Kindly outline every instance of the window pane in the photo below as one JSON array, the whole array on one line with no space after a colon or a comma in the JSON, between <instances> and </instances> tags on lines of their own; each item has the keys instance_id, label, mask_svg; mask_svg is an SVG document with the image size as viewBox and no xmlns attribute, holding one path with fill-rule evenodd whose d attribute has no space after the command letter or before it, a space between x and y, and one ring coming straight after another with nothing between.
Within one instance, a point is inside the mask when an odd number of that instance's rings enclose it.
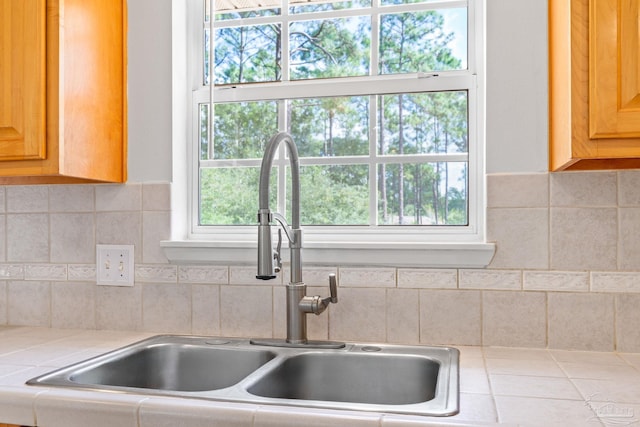
<instances>
[{"instance_id":1,"label":"window pane","mask_svg":"<svg viewBox=\"0 0 640 427\"><path fill-rule=\"evenodd\" d=\"M466 9L453 9L442 11L428 11L380 15L380 60L379 66L381 74L407 73L467 69L467 14Z\"/></svg>"},{"instance_id":2,"label":"window pane","mask_svg":"<svg viewBox=\"0 0 640 427\"><path fill-rule=\"evenodd\" d=\"M468 153L468 126L467 91L457 91L455 92L436 92L409 94L399 94L380 96L378 100L378 152L383 155L444 153Z\"/></svg>"},{"instance_id":3,"label":"window pane","mask_svg":"<svg viewBox=\"0 0 640 427\"><path fill-rule=\"evenodd\" d=\"M332 165L330 166L304 166L300 168L301 204L300 214L302 225L369 225L369 177L367 165ZM290 222L291 209L290 197L287 201L287 218ZM290 171L287 166L287 193L290 194Z\"/></svg>"},{"instance_id":4,"label":"window pane","mask_svg":"<svg viewBox=\"0 0 640 427\"><path fill-rule=\"evenodd\" d=\"M278 131L278 103L274 101L265 101L261 102L248 102L221 104L214 104L214 111L215 118L214 127L214 149L208 158L215 159L236 159L261 158L269 138Z\"/></svg>"},{"instance_id":5,"label":"window pane","mask_svg":"<svg viewBox=\"0 0 640 427\"><path fill-rule=\"evenodd\" d=\"M203 160L208 159L210 155L209 150L209 129L208 125L209 121L209 104L199 104L199 127L200 155L200 159Z\"/></svg>"},{"instance_id":6,"label":"window pane","mask_svg":"<svg viewBox=\"0 0 640 427\"><path fill-rule=\"evenodd\" d=\"M369 155L369 119L369 96L365 97L340 97L309 99L297 99L289 102L289 115L291 119L290 132L296 142L300 157L319 157L342 156Z\"/></svg>"},{"instance_id":7,"label":"window pane","mask_svg":"<svg viewBox=\"0 0 640 427\"><path fill-rule=\"evenodd\" d=\"M468 203L467 196L467 162L442 162L423 164L383 164L378 166L378 224L384 225L468 225L467 210Z\"/></svg>"},{"instance_id":8,"label":"window pane","mask_svg":"<svg viewBox=\"0 0 640 427\"><path fill-rule=\"evenodd\" d=\"M275 25L259 25L217 29L215 36L215 84L224 84L277 81L281 79L280 64L280 40L281 26Z\"/></svg>"},{"instance_id":9,"label":"window pane","mask_svg":"<svg viewBox=\"0 0 640 427\"><path fill-rule=\"evenodd\" d=\"M207 168L201 170L200 179L200 225L253 225L257 223L259 188L259 167L254 168L244 167L234 168ZM277 175L273 169L271 176L270 199L271 206L276 206L276 187Z\"/></svg>"},{"instance_id":10,"label":"window pane","mask_svg":"<svg viewBox=\"0 0 640 427\"><path fill-rule=\"evenodd\" d=\"M209 85L211 76L210 71L210 41L211 43L210 36L210 32L209 28L205 28L203 34L204 39L203 44L203 53L202 51L203 57L203 76L202 80L204 85Z\"/></svg>"},{"instance_id":11,"label":"window pane","mask_svg":"<svg viewBox=\"0 0 640 427\"><path fill-rule=\"evenodd\" d=\"M291 61L290 70L291 80L368 75L370 66L370 35L371 31L370 16L335 19L293 22L290 26L290 55Z\"/></svg>"}]
</instances>

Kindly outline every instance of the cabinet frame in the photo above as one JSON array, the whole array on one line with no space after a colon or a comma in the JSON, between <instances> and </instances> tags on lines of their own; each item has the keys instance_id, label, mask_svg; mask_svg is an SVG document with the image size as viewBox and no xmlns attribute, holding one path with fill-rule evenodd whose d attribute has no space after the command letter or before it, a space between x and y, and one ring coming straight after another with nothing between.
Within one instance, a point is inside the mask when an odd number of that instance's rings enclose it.
<instances>
[{"instance_id":1,"label":"cabinet frame","mask_svg":"<svg viewBox=\"0 0 640 427\"><path fill-rule=\"evenodd\" d=\"M41 184L60 183L125 182L127 177L127 17L126 0L40 0L46 7L46 92L42 95L46 100L46 151L43 159L0 161L0 184Z\"/></svg>"},{"instance_id":2,"label":"cabinet frame","mask_svg":"<svg viewBox=\"0 0 640 427\"><path fill-rule=\"evenodd\" d=\"M620 87L627 95L637 89L639 85L630 78L631 70L638 70L638 52L629 56L638 41L629 40L627 31L622 39L620 21L629 26L629 13L635 10L638 18L638 8L632 9L633 0L549 0L549 167L551 171L567 170L614 169L640 168L640 128L634 129L627 124L614 131L604 131L601 122L609 122L612 114L620 115ZM622 66L619 59L622 48L626 62ZM623 115L628 115L629 111L622 111Z\"/></svg>"}]
</instances>

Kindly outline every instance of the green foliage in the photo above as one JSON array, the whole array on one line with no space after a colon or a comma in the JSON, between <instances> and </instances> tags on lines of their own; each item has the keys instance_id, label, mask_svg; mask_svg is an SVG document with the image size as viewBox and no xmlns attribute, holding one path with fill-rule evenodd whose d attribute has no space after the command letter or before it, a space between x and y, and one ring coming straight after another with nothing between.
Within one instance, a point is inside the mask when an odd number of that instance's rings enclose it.
<instances>
[{"instance_id":1,"label":"green foliage","mask_svg":"<svg viewBox=\"0 0 640 427\"><path fill-rule=\"evenodd\" d=\"M277 122L277 115L278 107L276 102L251 102L220 104L215 104L214 113L215 120L214 125L214 151L211 158L218 159L236 159L261 158L269 135L276 133L278 129Z\"/></svg>"},{"instance_id":2,"label":"green foliage","mask_svg":"<svg viewBox=\"0 0 640 427\"><path fill-rule=\"evenodd\" d=\"M292 100L289 104L289 108L291 120L290 131L297 145L300 156L305 157L323 157L369 155L368 122L369 97L335 97L333 98L305 99Z\"/></svg>"},{"instance_id":3,"label":"green foliage","mask_svg":"<svg viewBox=\"0 0 640 427\"><path fill-rule=\"evenodd\" d=\"M215 84L221 84L276 81L280 79L280 67L278 55L281 31L279 25L257 25L223 28L216 30L215 67Z\"/></svg>"},{"instance_id":4,"label":"green foliage","mask_svg":"<svg viewBox=\"0 0 640 427\"><path fill-rule=\"evenodd\" d=\"M352 165L348 166L308 166L301 169L301 188L313 189L313 191L303 191L301 195L301 220L304 224L321 225L367 225L369 221L368 204L368 167L359 165Z\"/></svg>"},{"instance_id":5,"label":"green foliage","mask_svg":"<svg viewBox=\"0 0 640 427\"><path fill-rule=\"evenodd\" d=\"M381 15L380 66L382 74L439 71L459 69L461 60L453 57L448 46L454 35L444 33L444 18L440 13L433 11L393 14Z\"/></svg>"},{"instance_id":6,"label":"green foliage","mask_svg":"<svg viewBox=\"0 0 640 427\"><path fill-rule=\"evenodd\" d=\"M369 57L366 53L370 42L370 26L369 17L353 17L349 18L295 22L291 26L291 47L290 51L291 63L291 80L366 75L369 70Z\"/></svg>"},{"instance_id":7,"label":"green foliage","mask_svg":"<svg viewBox=\"0 0 640 427\"><path fill-rule=\"evenodd\" d=\"M207 168L201 170L200 181L201 190L200 211L200 225L228 225L255 224L258 210L259 168ZM270 203L275 207L276 199L276 174L272 172L271 181Z\"/></svg>"}]
</instances>

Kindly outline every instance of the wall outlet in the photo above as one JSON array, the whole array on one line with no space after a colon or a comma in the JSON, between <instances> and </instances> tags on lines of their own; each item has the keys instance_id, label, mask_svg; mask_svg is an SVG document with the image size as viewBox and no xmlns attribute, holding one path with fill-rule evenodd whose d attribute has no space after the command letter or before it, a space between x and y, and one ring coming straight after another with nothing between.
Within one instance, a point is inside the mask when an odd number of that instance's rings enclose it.
<instances>
[{"instance_id":1,"label":"wall outlet","mask_svg":"<svg viewBox=\"0 0 640 427\"><path fill-rule=\"evenodd\" d=\"M97 285L120 286L134 286L134 245L96 245L97 273Z\"/></svg>"}]
</instances>

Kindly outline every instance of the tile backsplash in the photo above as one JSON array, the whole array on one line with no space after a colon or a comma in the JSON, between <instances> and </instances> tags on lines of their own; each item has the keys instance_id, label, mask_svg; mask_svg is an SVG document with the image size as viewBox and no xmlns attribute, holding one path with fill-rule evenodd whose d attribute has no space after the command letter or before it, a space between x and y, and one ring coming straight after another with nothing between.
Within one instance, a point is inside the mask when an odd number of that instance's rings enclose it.
<instances>
[{"instance_id":1,"label":"tile backsplash","mask_svg":"<svg viewBox=\"0 0 640 427\"><path fill-rule=\"evenodd\" d=\"M488 270L451 269L322 267L305 266L304 278L312 293L327 294L327 274L338 273L340 285L340 301L321 316L308 316L310 338L376 342L538 347L611 351L640 351L640 223L640 171L489 175L487 186L487 240L497 242L497 252ZM168 183L151 184L0 187L0 324L43 326L62 328L141 330L162 333L184 333L252 337L283 337L285 329L285 303L283 277L288 277L287 269L273 282L256 281L253 266L215 265L169 265L158 243L170 236L170 187ZM135 246L135 287L95 286L95 244L130 244Z\"/></svg>"}]
</instances>

